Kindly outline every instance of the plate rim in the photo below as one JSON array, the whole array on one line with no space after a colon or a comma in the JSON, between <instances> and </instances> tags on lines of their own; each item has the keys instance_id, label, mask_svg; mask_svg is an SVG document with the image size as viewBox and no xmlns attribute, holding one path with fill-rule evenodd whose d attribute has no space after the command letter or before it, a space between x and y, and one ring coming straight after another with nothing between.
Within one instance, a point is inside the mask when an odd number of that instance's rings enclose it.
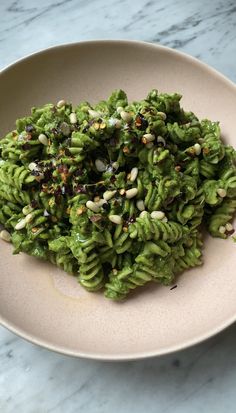
<instances>
[{"instance_id":1,"label":"plate rim","mask_svg":"<svg viewBox=\"0 0 236 413\"><path fill-rule=\"evenodd\" d=\"M0 70L0 75L4 74L4 73L12 68L16 65L29 59L37 55L43 54L52 50L63 48L70 46L74 46L99 44L111 44L113 43L129 45L134 45L153 48L154 49L166 50L170 53L174 54L177 56L181 56L203 68L212 74L218 77L230 86L236 90L236 83L230 79L225 75L210 65L199 59L185 52L164 45L158 42L151 42L139 40L113 39L96 39L92 40L85 40L74 42L67 42L54 45L45 48L41 48L26 55L4 66Z\"/></svg>"},{"instance_id":2,"label":"plate rim","mask_svg":"<svg viewBox=\"0 0 236 413\"><path fill-rule=\"evenodd\" d=\"M34 334L30 334L21 328L16 326L5 318L0 313L0 325L6 328L10 331L29 342L51 351L68 356L78 357L103 361L123 361L138 360L165 355L184 350L192 346L207 340L219 333L231 325L236 321L236 311L234 315L225 321L221 322L218 326L213 328L209 331L187 340L180 344L171 345L162 349L149 351L135 352L124 354L110 354L91 352L85 352L77 350L70 350L64 346L54 345L45 339L41 339ZM28 60L35 56L42 55L53 50L70 47L82 46L98 44L113 44L131 46L140 46L152 49L161 50L165 50L169 53L177 57L181 57L206 71L210 74L222 81L236 93L236 84L231 80L217 70L206 63L184 52L162 45L163 44L136 40L114 39L98 39L83 41L64 43L37 50L22 57L3 67L0 71L0 76L13 68L19 64Z\"/></svg>"},{"instance_id":3,"label":"plate rim","mask_svg":"<svg viewBox=\"0 0 236 413\"><path fill-rule=\"evenodd\" d=\"M52 351L59 354L79 358L108 362L130 361L147 359L167 355L185 350L193 346L204 342L221 332L236 322L236 314L225 322L222 322L219 326L214 328L208 332L194 338L185 341L183 345L178 344L163 348L162 350L156 350L139 352L135 353L119 354L119 353L111 355L93 352L86 352L70 350L63 346L57 346L44 339L40 339L35 335L27 334L22 328L16 327L5 319L0 314L0 325L21 338L32 344L37 345L44 349Z\"/></svg>"}]
</instances>

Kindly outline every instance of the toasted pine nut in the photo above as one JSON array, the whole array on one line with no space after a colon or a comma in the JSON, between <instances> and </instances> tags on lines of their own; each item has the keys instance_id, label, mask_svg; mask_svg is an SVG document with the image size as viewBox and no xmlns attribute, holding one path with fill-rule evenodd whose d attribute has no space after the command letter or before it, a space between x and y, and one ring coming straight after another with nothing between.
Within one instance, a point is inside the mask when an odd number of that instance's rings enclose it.
<instances>
[{"instance_id":1,"label":"toasted pine nut","mask_svg":"<svg viewBox=\"0 0 236 413\"><path fill-rule=\"evenodd\" d=\"M121 217L118 215L109 215L109 220L114 223L118 225L122 223L122 217Z\"/></svg>"},{"instance_id":2,"label":"toasted pine nut","mask_svg":"<svg viewBox=\"0 0 236 413\"><path fill-rule=\"evenodd\" d=\"M132 188L126 191L126 198L129 199L130 199L136 196L138 192L138 189L136 188Z\"/></svg>"}]
</instances>

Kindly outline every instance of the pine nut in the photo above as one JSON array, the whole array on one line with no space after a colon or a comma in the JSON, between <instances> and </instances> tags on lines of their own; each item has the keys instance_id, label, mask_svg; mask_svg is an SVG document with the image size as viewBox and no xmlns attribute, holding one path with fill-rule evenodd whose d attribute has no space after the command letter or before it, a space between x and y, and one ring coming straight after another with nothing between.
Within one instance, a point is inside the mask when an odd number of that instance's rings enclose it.
<instances>
[{"instance_id":1,"label":"pine nut","mask_svg":"<svg viewBox=\"0 0 236 413\"><path fill-rule=\"evenodd\" d=\"M139 216L141 218L146 218L144 217L148 216L148 212L146 211L142 211Z\"/></svg>"},{"instance_id":2,"label":"pine nut","mask_svg":"<svg viewBox=\"0 0 236 413\"><path fill-rule=\"evenodd\" d=\"M32 221L33 219L33 215L34 214L30 213L28 214L27 214L25 218L25 222L28 223Z\"/></svg>"},{"instance_id":3,"label":"pine nut","mask_svg":"<svg viewBox=\"0 0 236 413\"><path fill-rule=\"evenodd\" d=\"M120 225L122 222L122 217L121 217L118 215L109 215L109 220L114 223L118 225Z\"/></svg>"},{"instance_id":4,"label":"pine nut","mask_svg":"<svg viewBox=\"0 0 236 413\"><path fill-rule=\"evenodd\" d=\"M109 191L105 191L103 195L103 198L107 201L111 199L115 195L117 191L115 190L111 191L107 190Z\"/></svg>"},{"instance_id":5,"label":"pine nut","mask_svg":"<svg viewBox=\"0 0 236 413\"><path fill-rule=\"evenodd\" d=\"M144 201L142 200L138 200L136 204L137 207L139 211L144 211L145 209Z\"/></svg>"},{"instance_id":6,"label":"pine nut","mask_svg":"<svg viewBox=\"0 0 236 413\"><path fill-rule=\"evenodd\" d=\"M59 100L57 103L57 107L60 108L61 108L66 105L66 101L62 99L63 100Z\"/></svg>"},{"instance_id":7,"label":"pine nut","mask_svg":"<svg viewBox=\"0 0 236 413\"><path fill-rule=\"evenodd\" d=\"M157 116L158 114L162 119L163 120L165 121L167 117L167 115L163 112L159 111L161 112L157 112Z\"/></svg>"},{"instance_id":8,"label":"pine nut","mask_svg":"<svg viewBox=\"0 0 236 413\"><path fill-rule=\"evenodd\" d=\"M119 114L123 111L124 111L123 107L120 106L116 108L117 113L119 113Z\"/></svg>"},{"instance_id":9,"label":"pine nut","mask_svg":"<svg viewBox=\"0 0 236 413\"><path fill-rule=\"evenodd\" d=\"M99 212L100 208L97 204L92 201L90 201L90 200L86 202L86 207L96 213Z\"/></svg>"},{"instance_id":10,"label":"pine nut","mask_svg":"<svg viewBox=\"0 0 236 413\"><path fill-rule=\"evenodd\" d=\"M93 118L97 118L101 117L101 113L98 112L94 110L90 109L88 111L89 115Z\"/></svg>"},{"instance_id":11,"label":"pine nut","mask_svg":"<svg viewBox=\"0 0 236 413\"><path fill-rule=\"evenodd\" d=\"M222 198L224 198L227 194L226 190L222 188L221 188L217 189L217 191L218 195Z\"/></svg>"},{"instance_id":12,"label":"pine nut","mask_svg":"<svg viewBox=\"0 0 236 413\"><path fill-rule=\"evenodd\" d=\"M12 241L11 240L11 236L10 233L6 230L2 230L0 233L0 238L5 241L8 242Z\"/></svg>"},{"instance_id":13,"label":"pine nut","mask_svg":"<svg viewBox=\"0 0 236 413\"><path fill-rule=\"evenodd\" d=\"M62 122L61 126L60 127L63 134L63 135L68 136L70 135L70 127L66 122Z\"/></svg>"},{"instance_id":14,"label":"pine nut","mask_svg":"<svg viewBox=\"0 0 236 413\"><path fill-rule=\"evenodd\" d=\"M121 118L126 122L127 122L131 121L132 117L130 114L130 113L123 111L121 111L120 114Z\"/></svg>"},{"instance_id":15,"label":"pine nut","mask_svg":"<svg viewBox=\"0 0 236 413\"><path fill-rule=\"evenodd\" d=\"M155 136L152 134L146 133L148 134L144 134L143 137L145 139L146 143L151 142L155 140Z\"/></svg>"},{"instance_id":16,"label":"pine nut","mask_svg":"<svg viewBox=\"0 0 236 413\"><path fill-rule=\"evenodd\" d=\"M150 215L151 215L151 218L156 219L162 220L165 216L165 213L161 211L152 211Z\"/></svg>"},{"instance_id":17,"label":"pine nut","mask_svg":"<svg viewBox=\"0 0 236 413\"><path fill-rule=\"evenodd\" d=\"M35 162L31 162L32 163L29 163L28 168L30 171L34 171L32 170L37 169L37 164Z\"/></svg>"},{"instance_id":18,"label":"pine nut","mask_svg":"<svg viewBox=\"0 0 236 413\"><path fill-rule=\"evenodd\" d=\"M119 168L119 163L116 161L112 163L112 168L116 170Z\"/></svg>"},{"instance_id":19,"label":"pine nut","mask_svg":"<svg viewBox=\"0 0 236 413\"><path fill-rule=\"evenodd\" d=\"M24 215L28 215L31 211L32 212L33 209L31 205L26 205L28 206L23 207L22 212Z\"/></svg>"},{"instance_id":20,"label":"pine nut","mask_svg":"<svg viewBox=\"0 0 236 413\"><path fill-rule=\"evenodd\" d=\"M130 173L130 181L133 182L135 181L138 175L138 169L139 168L136 167L132 168L132 169Z\"/></svg>"},{"instance_id":21,"label":"pine nut","mask_svg":"<svg viewBox=\"0 0 236 413\"><path fill-rule=\"evenodd\" d=\"M22 219L16 224L15 229L16 230L20 230L24 228L25 228L26 224L26 221L24 217L23 219Z\"/></svg>"},{"instance_id":22,"label":"pine nut","mask_svg":"<svg viewBox=\"0 0 236 413\"><path fill-rule=\"evenodd\" d=\"M77 122L77 118L76 113L72 112L71 114L70 112L69 119L71 124L76 124Z\"/></svg>"},{"instance_id":23,"label":"pine nut","mask_svg":"<svg viewBox=\"0 0 236 413\"><path fill-rule=\"evenodd\" d=\"M195 153L197 156L201 154L201 147L199 143L197 143L194 145L194 149Z\"/></svg>"},{"instance_id":24,"label":"pine nut","mask_svg":"<svg viewBox=\"0 0 236 413\"><path fill-rule=\"evenodd\" d=\"M118 119L117 119L115 123L115 127L116 129L120 129L122 125L121 121Z\"/></svg>"},{"instance_id":25,"label":"pine nut","mask_svg":"<svg viewBox=\"0 0 236 413\"><path fill-rule=\"evenodd\" d=\"M222 226L220 226L219 229L219 233L224 234L225 234L226 230L226 227Z\"/></svg>"},{"instance_id":26,"label":"pine nut","mask_svg":"<svg viewBox=\"0 0 236 413\"><path fill-rule=\"evenodd\" d=\"M96 205L98 205L98 207L102 207L103 205L107 203L108 202L104 199L100 199L97 201L95 201Z\"/></svg>"},{"instance_id":27,"label":"pine nut","mask_svg":"<svg viewBox=\"0 0 236 413\"><path fill-rule=\"evenodd\" d=\"M101 159L96 159L95 162L96 169L100 172L104 172L106 170L106 166L103 161L99 160Z\"/></svg>"},{"instance_id":28,"label":"pine nut","mask_svg":"<svg viewBox=\"0 0 236 413\"><path fill-rule=\"evenodd\" d=\"M232 231L234 229L232 224L230 223L228 223L225 225L226 231Z\"/></svg>"},{"instance_id":29,"label":"pine nut","mask_svg":"<svg viewBox=\"0 0 236 413\"><path fill-rule=\"evenodd\" d=\"M40 134L38 138L39 142L46 146L48 145L48 140L45 134L41 133L43 134Z\"/></svg>"},{"instance_id":30,"label":"pine nut","mask_svg":"<svg viewBox=\"0 0 236 413\"><path fill-rule=\"evenodd\" d=\"M126 198L129 199L130 199L136 196L138 192L138 189L136 188L132 188L126 191Z\"/></svg>"}]
</instances>

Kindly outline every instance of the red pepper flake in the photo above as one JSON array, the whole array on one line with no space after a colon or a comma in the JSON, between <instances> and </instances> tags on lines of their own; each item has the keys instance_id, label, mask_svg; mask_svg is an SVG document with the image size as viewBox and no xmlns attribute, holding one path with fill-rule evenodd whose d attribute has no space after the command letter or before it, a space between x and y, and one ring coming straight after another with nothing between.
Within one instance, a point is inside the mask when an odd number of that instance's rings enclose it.
<instances>
[{"instance_id":1,"label":"red pepper flake","mask_svg":"<svg viewBox=\"0 0 236 413\"><path fill-rule=\"evenodd\" d=\"M86 194L87 192L87 191L84 185L77 185L74 191L77 193Z\"/></svg>"},{"instance_id":2,"label":"red pepper flake","mask_svg":"<svg viewBox=\"0 0 236 413\"><path fill-rule=\"evenodd\" d=\"M64 165L63 164L59 164L57 167L59 173L62 173L64 170Z\"/></svg>"},{"instance_id":3,"label":"red pepper flake","mask_svg":"<svg viewBox=\"0 0 236 413\"><path fill-rule=\"evenodd\" d=\"M54 195L56 204L60 203L62 192L61 188L59 185L54 192Z\"/></svg>"},{"instance_id":4,"label":"red pepper flake","mask_svg":"<svg viewBox=\"0 0 236 413\"><path fill-rule=\"evenodd\" d=\"M87 209L83 206L79 208L78 208L76 212L77 215L79 216L83 214L86 210ZM67 212L70 213L70 212L71 211Z\"/></svg>"},{"instance_id":5,"label":"red pepper flake","mask_svg":"<svg viewBox=\"0 0 236 413\"><path fill-rule=\"evenodd\" d=\"M66 165L60 164L57 169L58 169L59 174L60 173L62 181L65 183L66 182L69 175L68 167Z\"/></svg>"},{"instance_id":6,"label":"red pepper flake","mask_svg":"<svg viewBox=\"0 0 236 413\"><path fill-rule=\"evenodd\" d=\"M128 147L126 146L123 147L123 152L126 153L130 153L130 151Z\"/></svg>"},{"instance_id":7,"label":"red pepper flake","mask_svg":"<svg viewBox=\"0 0 236 413\"><path fill-rule=\"evenodd\" d=\"M128 226L129 225L135 222L136 220L135 216L132 216L128 218L125 222Z\"/></svg>"},{"instance_id":8,"label":"red pepper flake","mask_svg":"<svg viewBox=\"0 0 236 413\"><path fill-rule=\"evenodd\" d=\"M41 187L42 192L48 193L46 192L48 192L48 188L47 184L43 183Z\"/></svg>"},{"instance_id":9,"label":"red pepper flake","mask_svg":"<svg viewBox=\"0 0 236 413\"><path fill-rule=\"evenodd\" d=\"M28 133L25 138L27 141L31 140L32 139L32 135L29 133Z\"/></svg>"},{"instance_id":10,"label":"red pepper flake","mask_svg":"<svg viewBox=\"0 0 236 413\"><path fill-rule=\"evenodd\" d=\"M69 148L65 148L64 150L66 157L67 155L70 159L74 159L71 157L71 154L69 150ZM70 144L69 145L70 147Z\"/></svg>"},{"instance_id":11,"label":"red pepper flake","mask_svg":"<svg viewBox=\"0 0 236 413\"><path fill-rule=\"evenodd\" d=\"M181 170L181 166L180 165L176 165L178 166L175 166L175 171L178 172Z\"/></svg>"},{"instance_id":12,"label":"red pepper flake","mask_svg":"<svg viewBox=\"0 0 236 413\"><path fill-rule=\"evenodd\" d=\"M83 170L79 168L80 169L78 169L74 172L74 176L82 176L83 174Z\"/></svg>"},{"instance_id":13,"label":"red pepper flake","mask_svg":"<svg viewBox=\"0 0 236 413\"><path fill-rule=\"evenodd\" d=\"M144 130L148 127L148 123L147 121L141 113L138 113L138 114L135 119L135 125L138 129L143 130Z\"/></svg>"},{"instance_id":14,"label":"red pepper flake","mask_svg":"<svg viewBox=\"0 0 236 413\"><path fill-rule=\"evenodd\" d=\"M31 175L36 176L40 176L41 172L39 170L35 169L31 171Z\"/></svg>"},{"instance_id":15,"label":"red pepper flake","mask_svg":"<svg viewBox=\"0 0 236 413\"><path fill-rule=\"evenodd\" d=\"M58 128L52 128L51 130L52 134L56 137L60 135L60 129Z\"/></svg>"},{"instance_id":16,"label":"red pepper flake","mask_svg":"<svg viewBox=\"0 0 236 413\"><path fill-rule=\"evenodd\" d=\"M43 175L43 183L45 183L49 182L49 181L52 177L52 170L48 169L50 168L46 168L41 171L41 172Z\"/></svg>"},{"instance_id":17,"label":"red pepper flake","mask_svg":"<svg viewBox=\"0 0 236 413\"><path fill-rule=\"evenodd\" d=\"M31 205L32 208L36 208L38 204L37 205L37 201L33 200L32 200L30 205Z\"/></svg>"}]
</instances>

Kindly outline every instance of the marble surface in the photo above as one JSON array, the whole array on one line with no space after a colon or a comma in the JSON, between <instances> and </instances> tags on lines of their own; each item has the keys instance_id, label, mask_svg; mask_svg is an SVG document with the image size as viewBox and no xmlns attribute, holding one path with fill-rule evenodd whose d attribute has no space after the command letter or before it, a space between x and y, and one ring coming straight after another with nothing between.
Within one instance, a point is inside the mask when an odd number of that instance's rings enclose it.
<instances>
[{"instance_id":1,"label":"marble surface","mask_svg":"<svg viewBox=\"0 0 236 413\"><path fill-rule=\"evenodd\" d=\"M129 412L133 409L138 413L146 411L158 413L195 413L199 412L234 413L236 401L235 385L236 379L236 326L234 325L217 336L197 346L178 353L145 361L122 363L105 363L65 357L45 350L26 342L0 327L0 413L38 413L65 412L69 413L84 412L88 413ZM17 59L37 50L57 44L89 39L137 39L160 43L182 50L199 58L222 72L236 82L236 0L197 1L193 0L129 0L0 0L0 69Z\"/></svg>"}]
</instances>

